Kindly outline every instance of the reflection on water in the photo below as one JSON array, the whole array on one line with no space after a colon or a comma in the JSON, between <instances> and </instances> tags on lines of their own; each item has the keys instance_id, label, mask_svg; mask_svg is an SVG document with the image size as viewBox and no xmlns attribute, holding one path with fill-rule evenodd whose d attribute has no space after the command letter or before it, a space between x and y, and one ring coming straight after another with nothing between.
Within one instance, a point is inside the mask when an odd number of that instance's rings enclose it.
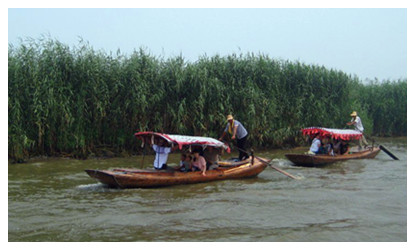
<instances>
[{"instance_id":1,"label":"reflection on water","mask_svg":"<svg viewBox=\"0 0 415 250\"><path fill-rule=\"evenodd\" d=\"M402 160L394 161L382 152L373 160L353 160L320 168L308 168L293 166L283 156L290 151L275 150L257 151L257 155L273 159L272 164L290 173L304 177L300 180L293 180L269 167L256 178L223 181L149 189L111 189L89 177L83 170L88 169L134 168L141 167L142 157L79 160L61 159L33 160L25 164L9 165L8 180L8 241L218 241L406 241L407 223L407 181L406 140L397 138L381 141L385 146ZM145 156L144 167L152 164L152 156ZM169 157L171 162L179 162L179 154ZM304 152L306 148L298 148L289 152Z\"/></svg>"}]
</instances>

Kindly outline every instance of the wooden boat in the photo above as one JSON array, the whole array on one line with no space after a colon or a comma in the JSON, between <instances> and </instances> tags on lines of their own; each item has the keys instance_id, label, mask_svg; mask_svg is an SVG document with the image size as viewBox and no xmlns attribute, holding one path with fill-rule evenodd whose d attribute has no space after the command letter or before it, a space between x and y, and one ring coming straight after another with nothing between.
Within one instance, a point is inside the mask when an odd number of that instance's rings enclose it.
<instances>
[{"instance_id":1,"label":"wooden boat","mask_svg":"<svg viewBox=\"0 0 415 250\"><path fill-rule=\"evenodd\" d=\"M236 162L232 161L219 161L217 169L207 170L205 177L200 171L190 172L183 172L171 170L137 169L90 170L92 169L85 170L88 175L109 186L115 188L145 188L198 183L206 182L229 179L234 179L254 177L263 171L271 160L252 156L250 158L243 161ZM157 137L172 145L178 145L180 149L187 147L200 147L204 148L211 147L223 149L229 152L230 148L224 143L212 138L191 136L171 135L149 132L141 132L134 134L144 142L148 142L150 137Z\"/></svg>"},{"instance_id":2,"label":"wooden boat","mask_svg":"<svg viewBox=\"0 0 415 250\"><path fill-rule=\"evenodd\" d=\"M285 157L295 164L300 166L315 167L321 166L332 163L354 159L365 159L374 158L378 154L381 149L378 147L370 147L366 149L361 151L349 152L345 154L330 155L326 154L320 154L312 155L307 153L299 154L286 154ZM318 134L323 137L346 141L354 140L358 140L362 136L361 132L355 130L345 129L333 129L317 127L309 127L302 130L303 135L316 136L314 135Z\"/></svg>"},{"instance_id":3,"label":"wooden boat","mask_svg":"<svg viewBox=\"0 0 415 250\"><path fill-rule=\"evenodd\" d=\"M374 147L368 149L356 152L351 152L347 154L341 155L333 155L335 156L327 155L309 155L305 153L303 154L285 154L286 158L287 158L296 165L310 167L317 167L332 163L354 159L365 159L374 158L380 151L380 147Z\"/></svg>"},{"instance_id":4,"label":"wooden boat","mask_svg":"<svg viewBox=\"0 0 415 250\"><path fill-rule=\"evenodd\" d=\"M270 160L257 157L254 157L254 161L251 161L252 157L248 160L239 162L239 164L233 163L228 168L229 162L219 162L219 167L215 169L206 171L206 176L203 176L200 171L194 172L188 172L156 170L127 169L101 170L85 170L88 174L88 175L113 188L146 188L167 186L185 184L190 184L222 180L255 177L265 169Z\"/></svg>"}]
</instances>

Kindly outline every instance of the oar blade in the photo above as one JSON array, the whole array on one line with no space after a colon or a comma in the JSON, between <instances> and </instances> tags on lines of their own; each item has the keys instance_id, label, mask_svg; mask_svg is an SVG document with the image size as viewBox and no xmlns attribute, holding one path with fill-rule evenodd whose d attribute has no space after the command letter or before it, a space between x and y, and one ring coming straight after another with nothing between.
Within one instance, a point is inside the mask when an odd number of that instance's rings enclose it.
<instances>
[{"instance_id":1,"label":"oar blade","mask_svg":"<svg viewBox=\"0 0 415 250\"><path fill-rule=\"evenodd\" d=\"M387 154L392 158L395 160L399 160L398 158L387 149L382 145L379 145L379 148Z\"/></svg>"},{"instance_id":2,"label":"oar blade","mask_svg":"<svg viewBox=\"0 0 415 250\"><path fill-rule=\"evenodd\" d=\"M300 180L302 178L293 175L287 172L272 165L269 165L270 167L283 174L291 178L296 180Z\"/></svg>"}]
</instances>

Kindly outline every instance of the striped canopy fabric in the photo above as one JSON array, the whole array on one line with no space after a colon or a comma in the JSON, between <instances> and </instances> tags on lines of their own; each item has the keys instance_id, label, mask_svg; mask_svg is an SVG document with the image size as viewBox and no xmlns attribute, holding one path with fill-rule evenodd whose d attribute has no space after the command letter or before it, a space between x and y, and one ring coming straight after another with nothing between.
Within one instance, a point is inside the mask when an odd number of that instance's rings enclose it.
<instances>
[{"instance_id":1,"label":"striped canopy fabric","mask_svg":"<svg viewBox=\"0 0 415 250\"><path fill-rule=\"evenodd\" d=\"M356 130L348 129L334 129L330 128L314 127L308 127L310 128L306 128L302 129L303 136L304 135L315 135L319 132L322 137L329 137L335 139L339 139L348 141L351 140L357 140L361 138L362 137L362 133Z\"/></svg>"},{"instance_id":2,"label":"striped canopy fabric","mask_svg":"<svg viewBox=\"0 0 415 250\"><path fill-rule=\"evenodd\" d=\"M162 133L150 132L146 131L148 132L139 132L134 134L138 138L148 136L153 136L162 138L168 142L170 143L174 143L179 145L179 149L183 149L181 148L186 145L199 146L208 146L225 149L228 152L230 152L230 147L226 144L216 139L208 137L195 136L179 135L164 134Z\"/></svg>"}]
</instances>

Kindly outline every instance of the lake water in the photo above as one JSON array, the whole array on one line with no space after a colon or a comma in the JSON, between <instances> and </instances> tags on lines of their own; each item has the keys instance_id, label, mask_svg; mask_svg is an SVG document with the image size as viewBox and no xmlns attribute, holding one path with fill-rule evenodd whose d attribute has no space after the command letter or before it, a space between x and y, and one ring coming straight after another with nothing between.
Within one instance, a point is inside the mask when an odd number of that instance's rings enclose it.
<instances>
[{"instance_id":1,"label":"lake water","mask_svg":"<svg viewBox=\"0 0 415 250\"><path fill-rule=\"evenodd\" d=\"M290 152L303 152L307 149L259 151L255 155L273 159L272 164L292 174L302 176L302 180L293 180L269 167L255 178L223 181L149 189L110 189L88 176L83 169L139 168L152 164L153 156L145 156L143 165L141 156L122 158L77 160L71 159L35 159L23 164L8 164L8 241L117 241L164 241L264 242L326 242L407 241L407 138L388 138L379 141L401 160L395 161L382 151L375 159L353 160L320 168L294 167L284 158L284 154ZM168 161L178 163L179 154L172 154Z\"/></svg>"}]
</instances>

